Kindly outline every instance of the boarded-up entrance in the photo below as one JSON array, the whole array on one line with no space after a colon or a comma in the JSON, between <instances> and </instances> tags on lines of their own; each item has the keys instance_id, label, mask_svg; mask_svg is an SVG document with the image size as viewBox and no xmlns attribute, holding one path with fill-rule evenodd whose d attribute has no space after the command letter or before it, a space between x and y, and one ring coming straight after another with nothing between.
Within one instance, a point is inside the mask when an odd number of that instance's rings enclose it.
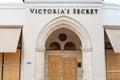
<instances>
[{"instance_id":1,"label":"boarded-up entrance","mask_svg":"<svg viewBox=\"0 0 120 80\"><path fill-rule=\"evenodd\" d=\"M16 50L18 51L15 53L1 53L0 56L0 80L19 80L19 77L20 73L19 75L20 71L20 50Z\"/></svg>"},{"instance_id":2,"label":"boarded-up entrance","mask_svg":"<svg viewBox=\"0 0 120 80\"><path fill-rule=\"evenodd\" d=\"M49 55L48 58L48 72L50 80L60 80L60 78L63 78L63 80L77 80L77 58L70 57L62 58L62 56L58 55Z\"/></svg>"}]
</instances>

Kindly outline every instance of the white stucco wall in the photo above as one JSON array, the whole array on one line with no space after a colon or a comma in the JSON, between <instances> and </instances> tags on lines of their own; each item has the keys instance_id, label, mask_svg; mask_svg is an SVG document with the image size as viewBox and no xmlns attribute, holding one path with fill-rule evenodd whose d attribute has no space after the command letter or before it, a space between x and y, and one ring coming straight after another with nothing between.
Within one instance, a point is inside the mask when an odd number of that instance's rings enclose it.
<instances>
[{"instance_id":1,"label":"white stucco wall","mask_svg":"<svg viewBox=\"0 0 120 80\"><path fill-rule=\"evenodd\" d=\"M113 3L109 4L111 3L107 4L109 3L104 3L103 6L103 25L106 26L120 26L120 5L116 4L111 4Z\"/></svg>"},{"instance_id":2,"label":"white stucco wall","mask_svg":"<svg viewBox=\"0 0 120 80\"><path fill-rule=\"evenodd\" d=\"M25 5L23 4L17 4L13 3L15 4L11 3L13 4L7 3L0 3L0 25L24 25L25 21Z\"/></svg>"},{"instance_id":3,"label":"white stucco wall","mask_svg":"<svg viewBox=\"0 0 120 80\"><path fill-rule=\"evenodd\" d=\"M50 8L50 9L54 8L59 9L64 8L95 8L99 9L99 10L98 14L94 15L75 15L71 14L67 15L63 15L61 16L65 16L70 17L75 20L79 22L79 23L83 25L83 26L87 31L90 37L91 37L92 45L91 45L93 49L92 58L92 68L93 80L105 80L106 78L105 66L104 51L104 37L102 23L102 5L98 4L81 4L77 5L79 4L27 4L26 13L26 23L23 31L24 43L24 51L25 55L24 77L25 80L34 80L35 76L33 72L35 71L35 54L36 42L40 31L52 20L60 16L62 15L60 15L54 14L47 14L49 15L43 14L31 14L30 12L30 8ZM32 64L29 65L25 63L29 62L29 60ZM70 5L71 5L73 6L71 7Z\"/></svg>"}]
</instances>

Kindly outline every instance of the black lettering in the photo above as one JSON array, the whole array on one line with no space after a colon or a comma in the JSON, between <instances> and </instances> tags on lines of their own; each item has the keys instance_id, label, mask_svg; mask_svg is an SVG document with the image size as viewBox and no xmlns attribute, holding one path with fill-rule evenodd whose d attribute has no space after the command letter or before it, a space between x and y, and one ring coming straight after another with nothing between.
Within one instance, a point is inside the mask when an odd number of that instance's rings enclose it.
<instances>
[{"instance_id":1,"label":"black lettering","mask_svg":"<svg viewBox=\"0 0 120 80\"><path fill-rule=\"evenodd\" d=\"M61 14L65 14L64 10L61 10Z\"/></svg>"},{"instance_id":2,"label":"black lettering","mask_svg":"<svg viewBox=\"0 0 120 80\"><path fill-rule=\"evenodd\" d=\"M77 14L80 14L80 9L77 9Z\"/></svg>"},{"instance_id":3,"label":"black lettering","mask_svg":"<svg viewBox=\"0 0 120 80\"><path fill-rule=\"evenodd\" d=\"M43 14L46 14L46 9L43 9Z\"/></svg>"},{"instance_id":4,"label":"black lettering","mask_svg":"<svg viewBox=\"0 0 120 80\"><path fill-rule=\"evenodd\" d=\"M42 10L40 8L38 11L39 14L42 14Z\"/></svg>"},{"instance_id":5,"label":"black lettering","mask_svg":"<svg viewBox=\"0 0 120 80\"><path fill-rule=\"evenodd\" d=\"M73 14L76 14L76 9L73 9Z\"/></svg>"},{"instance_id":6,"label":"black lettering","mask_svg":"<svg viewBox=\"0 0 120 80\"><path fill-rule=\"evenodd\" d=\"M98 14L98 9L95 9L95 14Z\"/></svg>"},{"instance_id":7,"label":"black lettering","mask_svg":"<svg viewBox=\"0 0 120 80\"><path fill-rule=\"evenodd\" d=\"M57 12L57 14L60 14L60 9L56 10Z\"/></svg>"},{"instance_id":8,"label":"black lettering","mask_svg":"<svg viewBox=\"0 0 120 80\"><path fill-rule=\"evenodd\" d=\"M31 8L29 9L31 14L92 14L90 15L98 14L98 9L91 9L87 8L89 9L83 9L85 8L81 9L82 8L78 9L80 8L67 9L63 9L59 8L61 9L54 9L56 8L52 9L48 8L50 9L41 8L43 9L39 8L40 9L32 8Z\"/></svg>"},{"instance_id":9,"label":"black lettering","mask_svg":"<svg viewBox=\"0 0 120 80\"><path fill-rule=\"evenodd\" d=\"M51 8L50 10L49 8L47 11L48 14L51 14L52 12Z\"/></svg>"},{"instance_id":10,"label":"black lettering","mask_svg":"<svg viewBox=\"0 0 120 80\"><path fill-rule=\"evenodd\" d=\"M93 9L89 10L91 11L91 14L95 14L94 13Z\"/></svg>"},{"instance_id":11,"label":"black lettering","mask_svg":"<svg viewBox=\"0 0 120 80\"><path fill-rule=\"evenodd\" d=\"M53 9L53 14L57 14L56 9Z\"/></svg>"},{"instance_id":12,"label":"black lettering","mask_svg":"<svg viewBox=\"0 0 120 80\"><path fill-rule=\"evenodd\" d=\"M90 14L89 9L86 9L86 14Z\"/></svg>"},{"instance_id":13,"label":"black lettering","mask_svg":"<svg viewBox=\"0 0 120 80\"><path fill-rule=\"evenodd\" d=\"M36 15L38 12L38 10L36 8L35 11Z\"/></svg>"},{"instance_id":14,"label":"black lettering","mask_svg":"<svg viewBox=\"0 0 120 80\"><path fill-rule=\"evenodd\" d=\"M85 14L85 9L82 9L81 12L83 14Z\"/></svg>"},{"instance_id":15,"label":"black lettering","mask_svg":"<svg viewBox=\"0 0 120 80\"><path fill-rule=\"evenodd\" d=\"M31 9L30 7L30 11L33 15L33 13L35 10L36 9Z\"/></svg>"},{"instance_id":16,"label":"black lettering","mask_svg":"<svg viewBox=\"0 0 120 80\"><path fill-rule=\"evenodd\" d=\"M70 10L68 8L67 10L67 14L70 14Z\"/></svg>"}]
</instances>

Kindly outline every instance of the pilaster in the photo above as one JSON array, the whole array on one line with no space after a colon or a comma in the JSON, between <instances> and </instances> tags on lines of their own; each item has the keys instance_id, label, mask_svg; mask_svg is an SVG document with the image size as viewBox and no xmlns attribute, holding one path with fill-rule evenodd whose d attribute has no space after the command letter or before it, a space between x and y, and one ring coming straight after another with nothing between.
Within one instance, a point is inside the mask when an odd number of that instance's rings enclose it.
<instances>
[{"instance_id":1,"label":"pilaster","mask_svg":"<svg viewBox=\"0 0 120 80\"><path fill-rule=\"evenodd\" d=\"M83 80L92 80L92 48L82 48L82 52L83 66Z\"/></svg>"},{"instance_id":2,"label":"pilaster","mask_svg":"<svg viewBox=\"0 0 120 80\"><path fill-rule=\"evenodd\" d=\"M43 47L39 47L41 48L36 48L36 71L35 80L44 80L44 56L45 48Z\"/></svg>"}]
</instances>

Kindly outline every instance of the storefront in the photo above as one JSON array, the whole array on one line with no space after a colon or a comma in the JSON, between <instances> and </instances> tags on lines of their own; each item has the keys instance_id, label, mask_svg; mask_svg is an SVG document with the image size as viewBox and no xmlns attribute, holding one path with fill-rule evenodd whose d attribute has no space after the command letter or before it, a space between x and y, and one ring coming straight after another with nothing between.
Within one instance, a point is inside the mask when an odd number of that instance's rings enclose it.
<instances>
[{"instance_id":1,"label":"storefront","mask_svg":"<svg viewBox=\"0 0 120 80\"><path fill-rule=\"evenodd\" d=\"M1 66L0 67L1 80L59 80L104 80L119 79L119 53L119 39L119 24L120 26L119 19L120 15L119 12L120 6L118 5L105 4L100 0L92 1L94 0L74 0L76 1L68 0L55 1L53 0L49 1L35 0L25 0L25 4L0 4L0 17L1 17L0 24L0 62ZM113 9L114 9L116 14L114 14ZM114 53L113 51L114 48Z\"/></svg>"}]
</instances>

